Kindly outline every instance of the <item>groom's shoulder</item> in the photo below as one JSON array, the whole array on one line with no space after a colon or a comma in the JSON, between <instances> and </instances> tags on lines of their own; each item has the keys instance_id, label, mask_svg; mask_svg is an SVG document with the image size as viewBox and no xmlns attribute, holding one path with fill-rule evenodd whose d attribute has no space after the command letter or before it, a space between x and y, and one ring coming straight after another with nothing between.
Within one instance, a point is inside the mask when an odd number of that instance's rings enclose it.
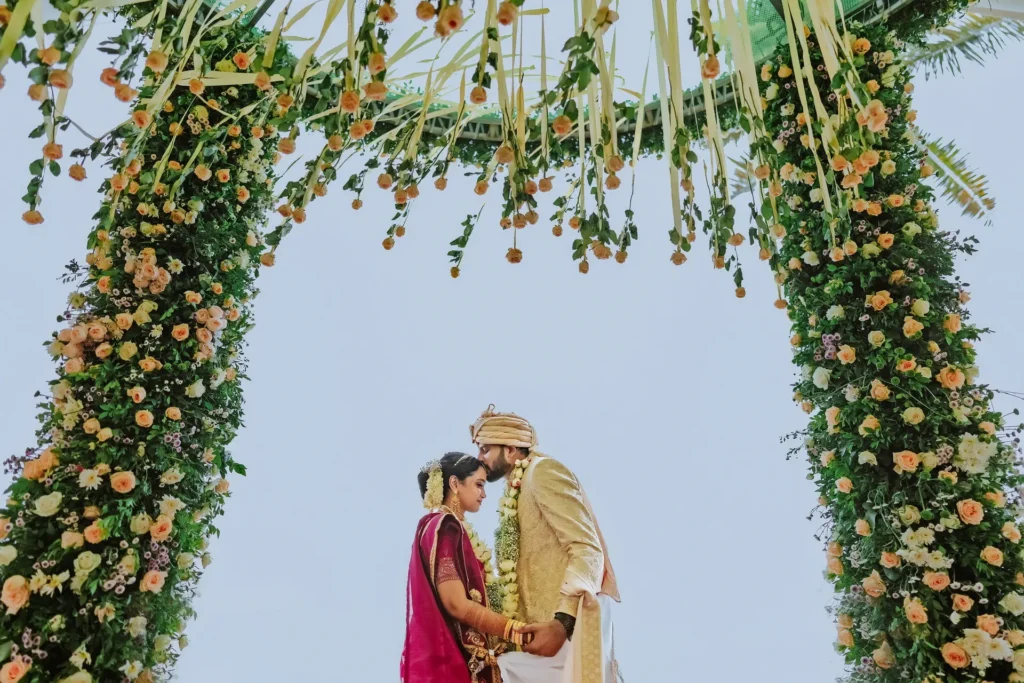
<instances>
[{"instance_id":1,"label":"groom's shoulder","mask_svg":"<svg viewBox=\"0 0 1024 683\"><path fill-rule=\"evenodd\" d=\"M534 459L527 471L527 477L531 478L552 479L563 479L567 478L575 480L575 476L571 470L558 460L549 456L534 456Z\"/></svg>"}]
</instances>

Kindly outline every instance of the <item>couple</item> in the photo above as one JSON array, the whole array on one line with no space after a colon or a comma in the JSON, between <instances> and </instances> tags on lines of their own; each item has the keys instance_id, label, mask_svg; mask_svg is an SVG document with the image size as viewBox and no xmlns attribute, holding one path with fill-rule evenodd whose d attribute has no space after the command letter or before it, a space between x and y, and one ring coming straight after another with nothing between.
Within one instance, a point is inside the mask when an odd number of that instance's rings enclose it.
<instances>
[{"instance_id":1,"label":"couple","mask_svg":"<svg viewBox=\"0 0 1024 683\"><path fill-rule=\"evenodd\" d=\"M420 489L429 512L419 523L410 561L407 594L407 630L401 665L402 683L617 683L619 676L615 659L609 606L619 598L614 575L593 511L574 474L561 463L538 452L535 430L527 421L511 413L496 413L492 404L470 428L478 456L452 452L426 466L419 474ZM494 559L498 572L492 571L491 554L465 521L464 514L478 511L485 496L485 483L504 479L506 487L501 503Z\"/></svg>"}]
</instances>

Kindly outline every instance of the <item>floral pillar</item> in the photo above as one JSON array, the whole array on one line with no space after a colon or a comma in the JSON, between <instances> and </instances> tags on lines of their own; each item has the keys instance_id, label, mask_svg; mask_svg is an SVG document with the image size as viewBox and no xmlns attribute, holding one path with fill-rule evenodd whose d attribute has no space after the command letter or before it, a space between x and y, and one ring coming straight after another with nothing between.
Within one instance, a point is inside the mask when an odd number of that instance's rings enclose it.
<instances>
[{"instance_id":1,"label":"floral pillar","mask_svg":"<svg viewBox=\"0 0 1024 683\"><path fill-rule=\"evenodd\" d=\"M197 580L211 559L205 549L229 489L229 474L245 472L226 450L241 422L244 335L249 326L257 263L272 264L259 235L270 205L277 132L269 120L288 108L267 95L270 80L253 68L253 49L263 37L235 25L206 30L196 23L198 53L217 67L212 73L188 75L181 52L150 50L132 124L118 131L121 153L103 187L105 196L88 239L87 267L70 272L79 285L48 348L60 367L39 407L39 446L7 465L19 475L0 514L0 572L4 612L0 620L0 679L7 681L151 681L168 673L186 640L183 634ZM117 90L128 88L112 68L102 78Z\"/></svg>"},{"instance_id":2,"label":"floral pillar","mask_svg":"<svg viewBox=\"0 0 1024 683\"><path fill-rule=\"evenodd\" d=\"M956 253L970 253L971 245L942 230L931 206L933 191L921 181L933 172L907 133L913 124L910 75L897 61L905 44L893 34L920 36L905 25L850 26L850 33L829 44L828 17L810 17L815 30L792 24L791 42L761 69L766 125L778 155L780 223L771 230L782 242L773 263L788 300L795 363L803 370L794 399L811 415L806 445L827 528L827 576L836 586L837 649L846 656L852 681L1024 681L1024 578L1014 489L1022 482L1002 416L990 408L993 393L978 382L973 343L983 331L969 323L968 294L959 285L953 269ZM930 3L921 12L950 12L954 3Z\"/></svg>"}]
</instances>

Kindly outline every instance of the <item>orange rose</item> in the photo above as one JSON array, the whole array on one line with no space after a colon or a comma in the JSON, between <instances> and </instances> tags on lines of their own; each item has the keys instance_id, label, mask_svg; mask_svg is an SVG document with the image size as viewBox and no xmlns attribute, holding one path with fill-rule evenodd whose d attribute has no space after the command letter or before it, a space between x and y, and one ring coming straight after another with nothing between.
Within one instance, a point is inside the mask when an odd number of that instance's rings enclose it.
<instances>
[{"instance_id":1,"label":"orange rose","mask_svg":"<svg viewBox=\"0 0 1024 683\"><path fill-rule=\"evenodd\" d=\"M905 199L903 195L893 194L888 197L887 200L888 204L893 207L896 208L902 207L905 203Z\"/></svg>"},{"instance_id":2,"label":"orange rose","mask_svg":"<svg viewBox=\"0 0 1024 683\"><path fill-rule=\"evenodd\" d=\"M984 517L984 508L980 503L972 499L967 499L957 502L957 508L960 519L966 524L976 525L981 523Z\"/></svg>"},{"instance_id":3,"label":"orange rose","mask_svg":"<svg viewBox=\"0 0 1024 683\"><path fill-rule=\"evenodd\" d=\"M945 330L953 334L958 333L962 328L961 318L959 314L951 313L946 315L943 324Z\"/></svg>"},{"instance_id":4,"label":"orange rose","mask_svg":"<svg viewBox=\"0 0 1024 683\"><path fill-rule=\"evenodd\" d=\"M48 82L54 87L60 89L67 89L71 87L73 83L73 79L70 72L62 69L52 70L49 75Z\"/></svg>"},{"instance_id":5,"label":"orange rose","mask_svg":"<svg viewBox=\"0 0 1024 683\"><path fill-rule=\"evenodd\" d=\"M127 84L120 83L115 86L114 92L116 100L125 103L131 102L138 95L138 91Z\"/></svg>"},{"instance_id":6,"label":"orange rose","mask_svg":"<svg viewBox=\"0 0 1024 683\"><path fill-rule=\"evenodd\" d=\"M1013 522L1006 522L1002 527L1001 532L1003 536L1013 543L1019 543L1022 537L1022 535L1017 525Z\"/></svg>"},{"instance_id":7,"label":"orange rose","mask_svg":"<svg viewBox=\"0 0 1024 683\"><path fill-rule=\"evenodd\" d=\"M1000 491L994 491L992 492L987 492L984 496L986 500L990 502L996 507L1005 507L1005 494Z\"/></svg>"},{"instance_id":8,"label":"orange rose","mask_svg":"<svg viewBox=\"0 0 1024 683\"><path fill-rule=\"evenodd\" d=\"M161 542L167 540L170 536L173 529L173 522L171 518L165 515L159 515L149 528L149 533L154 541Z\"/></svg>"},{"instance_id":9,"label":"orange rose","mask_svg":"<svg viewBox=\"0 0 1024 683\"><path fill-rule=\"evenodd\" d=\"M846 477L842 477L836 481L836 488L842 493L847 494L851 492L853 488L853 484L851 480Z\"/></svg>"},{"instance_id":10,"label":"orange rose","mask_svg":"<svg viewBox=\"0 0 1024 683\"><path fill-rule=\"evenodd\" d=\"M942 646L941 651L944 660L952 669L961 669L967 667L970 662L970 658L964 649L954 643L947 643Z\"/></svg>"},{"instance_id":11,"label":"orange rose","mask_svg":"<svg viewBox=\"0 0 1024 683\"><path fill-rule=\"evenodd\" d=\"M188 324L176 324L172 329L172 337L179 342L186 340L189 336L190 333Z\"/></svg>"},{"instance_id":12,"label":"orange rose","mask_svg":"<svg viewBox=\"0 0 1024 683\"><path fill-rule=\"evenodd\" d=\"M1002 551L992 546L987 546L980 552L980 557L986 562L997 567L1002 566L1004 557Z\"/></svg>"},{"instance_id":13,"label":"orange rose","mask_svg":"<svg viewBox=\"0 0 1024 683\"><path fill-rule=\"evenodd\" d=\"M377 81L371 81L364 86L363 91L366 98L373 101L383 101L386 97L388 92L387 87L383 82Z\"/></svg>"},{"instance_id":14,"label":"orange rose","mask_svg":"<svg viewBox=\"0 0 1024 683\"><path fill-rule=\"evenodd\" d=\"M141 410L136 412L135 418L136 424L144 428L148 428L152 426L154 419L153 414L147 410Z\"/></svg>"},{"instance_id":15,"label":"orange rose","mask_svg":"<svg viewBox=\"0 0 1024 683\"><path fill-rule=\"evenodd\" d=\"M872 532L870 524L864 519L858 519L855 525L855 532L859 535L865 537L870 536Z\"/></svg>"},{"instance_id":16,"label":"orange rose","mask_svg":"<svg viewBox=\"0 0 1024 683\"><path fill-rule=\"evenodd\" d=\"M181 419L181 412L179 408L173 406L166 408L165 415L168 419L177 421Z\"/></svg>"},{"instance_id":17,"label":"orange rose","mask_svg":"<svg viewBox=\"0 0 1024 683\"><path fill-rule=\"evenodd\" d=\"M963 372L957 368L950 366L946 366L936 374L936 380L946 389L953 390L957 390L963 387L966 378Z\"/></svg>"},{"instance_id":18,"label":"orange rose","mask_svg":"<svg viewBox=\"0 0 1024 683\"><path fill-rule=\"evenodd\" d=\"M368 62L368 69L371 75L376 75L382 72L387 68L385 56L383 53L375 52L370 55Z\"/></svg>"},{"instance_id":19,"label":"orange rose","mask_svg":"<svg viewBox=\"0 0 1024 683\"><path fill-rule=\"evenodd\" d=\"M168 67L168 58L166 54L158 50L154 50L148 54L145 64L148 68L157 73L163 72Z\"/></svg>"},{"instance_id":20,"label":"orange rose","mask_svg":"<svg viewBox=\"0 0 1024 683\"><path fill-rule=\"evenodd\" d=\"M377 15L378 20L384 23L392 23L397 17L397 12L390 3L385 2L381 4L378 10Z\"/></svg>"},{"instance_id":21,"label":"orange rose","mask_svg":"<svg viewBox=\"0 0 1024 683\"><path fill-rule=\"evenodd\" d=\"M919 600L912 600L908 598L904 603L904 609L907 619L913 624L924 624L928 622L928 615L927 610Z\"/></svg>"},{"instance_id":22,"label":"orange rose","mask_svg":"<svg viewBox=\"0 0 1024 683\"><path fill-rule=\"evenodd\" d=\"M152 372L162 368L162 363L152 357L146 357L139 362L140 368L145 372Z\"/></svg>"},{"instance_id":23,"label":"orange rose","mask_svg":"<svg viewBox=\"0 0 1024 683\"><path fill-rule=\"evenodd\" d=\"M423 21L429 21L434 18L436 11L432 3L428 0L423 0L417 5L416 12L417 18Z\"/></svg>"},{"instance_id":24,"label":"orange rose","mask_svg":"<svg viewBox=\"0 0 1024 683\"><path fill-rule=\"evenodd\" d=\"M229 489L230 485L228 481L222 478L215 486L215 492L222 495L227 493Z\"/></svg>"},{"instance_id":25,"label":"orange rose","mask_svg":"<svg viewBox=\"0 0 1024 683\"><path fill-rule=\"evenodd\" d=\"M117 492L122 494L131 492L136 487L136 476L131 472L118 472L111 475L110 479L111 487ZM152 416L150 416L150 424L152 421ZM138 413L137 420L138 422Z\"/></svg>"},{"instance_id":26,"label":"orange rose","mask_svg":"<svg viewBox=\"0 0 1024 683\"><path fill-rule=\"evenodd\" d=\"M251 195L250 191L244 186L239 186L236 191L236 198L239 203L246 203L249 199Z\"/></svg>"},{"instance_id":27,"label":"orange rose","mask_svg":"<svg viewBox=\"0 0 1024 683\"><path fill-rule=\"evenodd\" d=\"M193 171L197 178L204 182L209 180L213 174L211 170L204 164L200 164Z\"/></svg>"},{"instance_id":28,"label":"orange rose","mask_svg":"<svg viewBox=\"0 0 1024 683\"><path fill-rule=\"evenodd\" d=\"M924 329L924 325L922 323L911 316L906 316L903 327L903 331L906 337L913 337L919 333Z\"/></svg>"},{"instance_id":29,"label":"orange rose","mask_svg":"<svg viewBox=\"0 0 1024 683\"><path fill-rule=\"evenodd\" d=\"M30 593L28 581L23 577L19 575L9 577L4 583L0 597L0 602L7 607L7 615L15 615L28 602Z\"/></svg>"},{"instance_id":30,"label":"orange rose","mask_svg":"<svg viewBox=\"0 0 1024 683\"><path fill-rule=\"evenodd\" d=\"M829 573L838 576L842 576L844 572L844 568L840 558L833 557L828 559L827 564L827 569Z\"/></svg>"},{"instance_id":31,"label":"orange rose","mask_svg":"<svg viewBox=\"0 0 1024 683\"><path fill-rule=\"evenodd\" d=\"M894 552L883 552L881 555L880 564L886 568L895 568L901 565L901 557Z\"/></svg>"},{"instance_id":32,"label":"orange rose","mask_svg":"<svg viewBox=\"0 0 1024 683\"><path fill-rule=\"evenodd\" d=\"M142 579L140 586L140 591L145 592L160 593L165 583L167 572L151 570L146 573Z\"/></svg>"},{"instance_id":33,"label":"orange rose","mask_svg":"<svg viewBox=\"0 0 1024 683\"><path fill-rule=\"evenodd\" d=\"M852 634L848 629L843 629L838 632L838 636L837 641L839 645L846 647L854 647L854 639Z\"/></svg>"},{"instance_id":34,"label":"orange rose","mask_svg":"<svg viewBox=\"0 0 1024 683\"><path fill-rule=\"evenodd\" d=\"M862 422L858 430L861 436L866 436L871 432L876 430L881 426L879 421L874 415L868 415Z\"/></svg>"},{"instance_id":35,"label":"orange rose","mask_svg":"<svg viewBox=\"0 0 1024 683\"><path fill-rule=\"evenodd\" d=\"M868 302L875 311L881 311L894 302L891 297L890 292L883 290L870 296Z\"/></svg>"},{"instance_id":36,"label":"orange rose","mask_svg":"<svg viewBox=\"0 0 1024 683\"><path fill-rule=\"evenodd\" d=\"M216 173L216 177L219 182L224 183L228 182L230 179L230 171L227 169L219 169Z\"/></svg>"},{"instance_id":37,"label":"orange rose","mask_svg":"<svg viewBox=\"0 0 1024 683\"><path fill-rule=\"evenodd\" d=\"M976 622L977 628L986 632L993 636L997 635L1001 628L1001 620L994 615L988 614L984 615L979 615Z\"/></svg>"},{"instance_id":38,"label":"orange rose","mask_svg":"<svg viewBox=\"0 0 1024 683\"><path fill-rule=\"evenodd\" d=\"M917 368L917 364L915 359L911 358L911 359L902 360L897 363L897 370L904 373L913 371Z\"/></svg>"},{"instance_id":39,"label":"orange rose","mask_svg":"<svg viewBox=\"0 0 1024 683\"><path fill-rule=\"evenodd\" d=\"M84 536L80 533L69 531L62 532L61 541L61 546L63 549L72 548L81 548L84 544Z\"/></svg>"},{"instance_id":40,"label":"orange rose","mask_svg":"<svg viewBox=\"0 0 1024 683\"><path fill-rule=\"evenodd\" d=\"M112 67L107 67L101 73L101 82L108 86L113 87L119 83L118 70Z\"/></svg>"},{"instance_id":41,"label":"orange rose","mask_svg":"<svg viewBox=\"0 0 1024 683\"><path fill-rule=\"evenodd\" d=\"M904 473L902 472L912 473L916 471L920 463L920 457L914 452L906 450L900 452L894 453L893 457L897 473Z\"/></svg>"},{"instance_id":42,"label":"orange rose","mask_svg":"<svg viewBox=\"0 0 1024 683\"><path fill-rule=\"evenodd\" d=\"M870 390L870 394L873 399L877 401L885 401L889 399L891 395L891 391L880 379L875 379L871 381Z\"/></svg>"},{"instance_id":43,"label":"orange rose","mask_svg":"<svg viewBox=\"0 0 1024 683\"><path fill-rule=\"evenodd\" d=\"M563 136L568 135L572 128L572 120L567 116L561 115L556 117L552 123L552 129L555 134L559 136Z\"/></svg>"},{"instance_id":44,"label":"orange rose","mask_svg":"<svg viewBox=\"0 0 1024 683\"><path fill-rule=\"evenodd\" d=\"M888 249L892 247L894 242L894 235L889 233L883 233L878 236L877 241L878 245L884 249Z\"/></svg>"},{"instance_id":45,"label":"orange rose","mask_svg":"<svg viewBox=\"0 0 1024 683\"><path fill-rule=\"evenodd\" d=\"M23 213L22 217L24 222L30 225L38 225L43 223L44 219L41 213L36 210L30 210Z\"/></svg>"},{"instance_id":46,"label":"orange rose","mask_svg":"<svg viewBox=\"0 0 1024 683\"><path fill-rule=\"evenodd\" d=\"M84 530L84 540L92 544L97 544L103 541L106 535L103 529L100 527L98 522L94 522Z\"/></svg>"},{"instance_id":47,"label":"orange rose","mask_svg":"<svg viewBox=\"0 0 1024 683\"><path fill-rule=\"evenodd\" d=\"M238 52L233 56L232 60L236 67L241 70L247 70L251 64L251 60L248 54L243 52Z\"/></svg>"},{"instance_id":48,"label":"orange rose","mask_svg":"<svg viewBox=\"0 0 1024 683\"><path fill-rule=\"evenodd\" d=\"M877 598L885 594L886 590L886 586L884 582L881 578L877 570L873 570L871 574L862 581L862 586L867 594L872 597Z\"/></svg>"},{"instance_id":49,"label":"orange rose","mask_svg":"<svg viewBox=\"0 0 1024 683\"><path fill-rule=\"evenodd\" d=\"M948 587L950 583L949 575L944 572L934 572L928 571L924 573L923 581L926 585L933 590L937 591L941 591Z\"/></svg>"},{"instance_id":50,"label":"orange rose","mask_svg":"<svg viewBox=\"0 0 1024 683\"><path fill-rule=\"evenodd\" d=\"M146 110L137 110L132 113L132 120L135 126L141 129L144 129L150 126L152 122L152 117Z\"/></svg>"},{"instance_id":51,"label":"orange rose","mask_svg":"<svg viewBox=\"0 0 1024 683\"><path fill-rule=\"evenodd\" d=\"M974 603L973 599L965 595L959 594L954 594L952 597L953 608L958 611L965 612L970 611L972 608Z\"/></svg>"},{"instance_id":52,"label":"orange rose","mask_svg":"<svg viewBox=\"0 0 1024 683\"><path fill-rule=\"evenodd\" d=\"M0 683L18 683L25 675L31 667L31 660L22 656L14 656L11 660L0 667Z\"/></svg>"}]
</instances>

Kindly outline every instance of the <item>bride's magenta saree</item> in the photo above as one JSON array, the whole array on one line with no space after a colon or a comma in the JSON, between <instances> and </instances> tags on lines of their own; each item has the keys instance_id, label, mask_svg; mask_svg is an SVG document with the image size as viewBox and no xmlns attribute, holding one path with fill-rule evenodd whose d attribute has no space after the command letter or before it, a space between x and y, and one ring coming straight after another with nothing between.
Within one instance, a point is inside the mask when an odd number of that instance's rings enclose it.
<instances>
[{"instance_id":1,"label":"bride's magenta saree","mask_svg":"<svg viewBox=\"0 0 1024 683\"><path fill-rule=\"evenodd\" d=\"M410 561L407 591L407 629L401 664L401 679L403 683L500 683L500 672L486 636L448 616L438 598L437 585L447 580L459 578L465 586L468 598L487 606L485 575L481 564L475 555L469 538L459 521L451 514L429 513L419 523Z\"/></svg>"}]
</instances>

